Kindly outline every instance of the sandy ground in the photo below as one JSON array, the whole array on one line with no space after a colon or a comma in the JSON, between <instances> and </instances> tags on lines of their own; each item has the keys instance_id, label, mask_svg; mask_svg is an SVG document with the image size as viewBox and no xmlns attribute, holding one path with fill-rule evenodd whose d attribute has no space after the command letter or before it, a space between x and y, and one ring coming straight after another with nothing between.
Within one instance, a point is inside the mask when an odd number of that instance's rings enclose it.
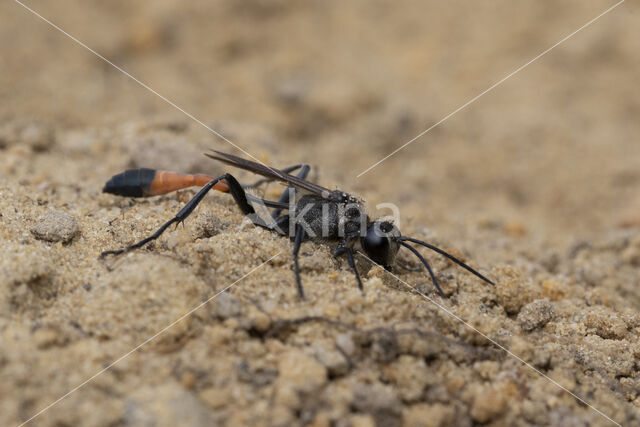
<instances>
[{"instance_id":1,"label":"sandy ground","mask_svg":"<svg viewBox=\"0 0 640 427\"><path fill-rule=\"evenodd\" d=\"M183 227L168 232L153 246L117 259L97 260L100 251L121 247L147 235L181 208L194 191L134 201L100 193L109 176L133 166L215 174L225 170L199 153L209 148L233 152L233 147L11 1L0 4L0 366L0 425L19 425L79 385L83 386L32 420L31 425L55 426L292 425L336 426L455 425L583 425L640 424L640 286L640 88L636 82L640 67L640 8L629 0L359 179L359 173L612 5L605 1L392 2L388 1L254 1L182 2L163 0L154 2L28 2L31 7L263 161L279 167L304 161L314 166L312 177L323 185L362 195L374 212L376 203L392 202L401 208L401 231L452 251L497 281L495 289L426 250L448 297L439 298L425 272L396 272L399 280L359 259L366 292L360 293L345 260L334 260L328 245L304 243L301 262L307 300L298 300L293 283L291 241L244 224L230 196L210 195ZM234 282L230 289L163 332L169 325ZM531 365L540 375L471 329L469 325ZM276 198L281 187L270 184L265 195ZM405 287L404 281L425 294L428 300ZM255 178L238 172L244 183Z\"/></svg>"}]
</instances>

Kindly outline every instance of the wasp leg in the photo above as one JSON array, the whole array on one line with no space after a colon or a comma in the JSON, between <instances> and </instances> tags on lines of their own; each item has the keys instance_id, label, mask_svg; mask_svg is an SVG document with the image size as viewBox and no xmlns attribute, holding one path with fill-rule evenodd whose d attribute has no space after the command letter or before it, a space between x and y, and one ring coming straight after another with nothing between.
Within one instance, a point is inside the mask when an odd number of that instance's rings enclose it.
<instances>
[{"instance_id":1,"label":"wasp leg","mask_svg":"<svg viewBox=\"0 0 640 427\"><path fill-rule=\"evenodd\" d=\"M306 233L302 225L297 224L295 229L294 246L293 250L294 262L294 270L297 287L299 295L304 300L304 293L301 281L298 256L299 256L299 251L302 243L305 239Z\"/></svg>"},{"instance_id":2,"label":"wasp leg","mask_svg":"<svg viewBox=\"0 0 640 427\"><path fill-rule=\"evenodd\" d=\"M264 199L254 196L248 193L245 193L247 200L253 202L258 203L271 208L275 208L284 209L288 208L288 204L286 203L277 202Z\"/></svg>"},{"instance_id":3,"label":"wasp leg","mask_svg":"<svg viewBox=\"0 0 640 427\"><path fill-rule=\"evenodd\" d=\"M286 205L285 209L288 209L290 192L295 191L294 187L289 186L283 192L278 200L278 203L282 203ZM302 179L306 179L309 173L310 169L309 165L304 164L300 166L300 170L296 176L297 177ZM272 217L276 218L281 215L282 207L277 209L272 212Z\"/></svg>"},{"instance_id":4,"label":"wasp leg","mask_svg":"<svg viewBox=\"0 0 640 427\"><path fill-rule=\"evenodd\" d=\"M289 223L289 219L290 221L289 215L281 215L274 219L271 225L268 229L277 233L281 235L290 237L295 237L295 234L293 236L290 234ZM295 233L295 229L294 232Z\"/></svg>"},{"instance_id":5,"label":"wasp leg","mask_svg":"<svg viewBox=\"0 0 640 427\"><path fill-rule=\"evenodd\" d=\"M165 223L154 233L150 236L134 244L119 250L115 250L105 251L101 253L100 258L103 258L108 255L119 255L141 247L148 243L160 237L163 233L171 224L183 222L193 211L211 189L223 180L227 183L230 192L243 214L250 216L254 224L269 228L266 224L255 224L262 221L257 216L253 207L248 203L246 195L242 187L236 179L230 174L227 173L210 181L200 189L196 195L171 219Z\"/></svg>"},{"instance_id":6,"label":"wasp leg","mask_svg":"<svg viewBox=\"0 0 640 427\"><path fill-rule=\"evenodd\" d=\"M283 236L291 236L289 229L289 215L281 215L277 217L271 217L271 221L268 225L256 212L253 214L247 215L254 225L264 228ZM255 203L261 204L267 207L283 209L288 209L288 205L278 202L262 199L245 192L248 201Z\"/></svg>"},{"instance_id":7,"label":"wasp leg","mask_svg":"<svg viewBox=\"0 0 640 427\"><path fill-rule=\"evenodd\" d=\"M338 244L336 248L333 253L333 256L337 258L338 257L346 253L347 257L348 263L350 267L354 272L357 280L359 289L363 292L363 287L359 273L355 264L352 251L347 244L346 240L342 239Z\"/></svg>"},{"instance_id":8,"label":"wasp leg","mask_svg":"<svg viewBox=\"0 0 640 427\"><path fill-rule=\"evenodd\" d=\"M352 252L350 248L349 247L345 247L347 258L350 267L351 267L355 274L355 276L357 280L360 291L363 291L363 286L359 273L355 264Z\"/></svg>"}]
</instances>

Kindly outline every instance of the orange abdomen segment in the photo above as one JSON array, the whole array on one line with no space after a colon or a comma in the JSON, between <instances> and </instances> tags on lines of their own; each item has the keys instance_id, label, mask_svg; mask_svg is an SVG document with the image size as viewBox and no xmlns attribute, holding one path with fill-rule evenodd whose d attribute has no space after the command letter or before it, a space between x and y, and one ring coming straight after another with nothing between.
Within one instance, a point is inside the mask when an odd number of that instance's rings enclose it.
<instances>
[{"instance_id":1,"label":"orange abdomen segment","mask_svg":"<svg viewBox=\"0 0 640 427\"><path fill-rule=\"evenodd\" d=\"M154 178L150 184L148 192L150 196L165 194L178 190L194 186L202 187L214 178L210 176L202 174L191 175L165 171L157 171ZM228 192L229 188L225 182L221 181L216 183L213 188L222 192Z\"/></svg>"}]
</instances>

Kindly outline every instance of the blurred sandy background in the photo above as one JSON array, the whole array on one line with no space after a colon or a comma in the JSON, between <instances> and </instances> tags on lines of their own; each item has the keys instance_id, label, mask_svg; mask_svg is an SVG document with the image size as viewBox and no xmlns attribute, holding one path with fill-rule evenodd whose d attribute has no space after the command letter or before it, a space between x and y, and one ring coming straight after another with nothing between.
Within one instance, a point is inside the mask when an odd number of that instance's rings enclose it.
<instances>
[{"instance_id":1,"label":"blurred sandy background","mask_svg":"<svg viewBox=\"0 0 640 427\"><path fill-rule=\"evenodd\" d=\"M361 195L370 203L393 202L401 208L403 232L439 243L503 282L493 291L440 260L434 262L452 297L445 301L454 311L549 374L623 424L638 422L638 326L640 243L640 85L640 40L638 3L626 2L360 178L355 176L615 3L608 1L400 1L246 1L182 2L163 0L152 2L29 1L33 9L253 155L279 168L302 161L315 166L314 180ZM500 353L470 357L399 350L389 360L367 353L376 342L365 339L345 370L332 371L316 348L326 342L334 357L337 330L324 322L279 338L278 319L322 315L355 326L367 337L375 327L406 324L487 349L487 344L417 296L390 286L380 272L369 273L370 298L357 293L349 271L318 246L306 245L309 302L297 302L290 274L290 243L240 226L237 212L226 196L214 195L186 228L168 235L166 243L107 265L95 260L100 251L141 238L179 209L191 193L135 202L99 194L108 177L132 165L216 174L223 169L198 154L209 147L238 154L231 146L12 1L0 4L0 230L3 277L0 281L0 393L0 423L10 425L24 420L210 295L281 250L278 267L249 280L233 301L212 309L172 335L176 343L138 354L35 420L34 425L159 425L180 418L187 424L302 423L353 425L509 423L529 424L608 423L576 400L552 387ZM286 387L299 379L283 377L284 360L308 368L318 387L291 389L316 398L287 400ZM545 297L556 317L530 334L519 315L523 306ZM50 213L69 215L76 224L67 243L45 243L41 236L62 223L43 220ZM357 403L376 393L380 386L397 407ZM422 371L429 379L417 386L398 379L404 371ZM435 296L423 273L403 275ZM538 363L536 351L553 342L563 345L546 350L551 361ZM451 372L459 372L462 384L451 385ZM484 403L486 394L501 395L497 402ZM217 359L219 346L225 347L225 363ZM408 309L387 312L395 303Z\"/></svg>"}]
</instances>

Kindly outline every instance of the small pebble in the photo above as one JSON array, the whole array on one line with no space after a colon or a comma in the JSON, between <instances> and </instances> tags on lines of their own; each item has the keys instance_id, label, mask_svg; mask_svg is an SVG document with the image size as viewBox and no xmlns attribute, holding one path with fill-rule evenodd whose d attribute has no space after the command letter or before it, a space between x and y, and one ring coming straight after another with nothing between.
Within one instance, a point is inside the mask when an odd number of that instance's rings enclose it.
<instances>
[{"instance_id":1,"label":"small pebble","mask_svg":"<svg viewBox=\"0 0 640 427\"><path fill-rule=\"evenodd\" d=\"M535 293L532 284L529 282L526 274L520 270L514 267L504 267L499 270L500 279L496 285L495 291L500 304L508 314L517 314L523 306L535 299Z\"/></svg>"},{"instance_id":2,"label":"small pebble","mask_svg":"<svg viewBox=\"0 0 640 427\"><path fill-rule=\"evenodd\" d=\"M323 347L320 347L316 349L315 355L317 359L322 365L326 367L330 375L334 377L340 376L346 374L349 370L349 364L347 359L339 351L327 349Z\"/></svg>"},{"instance_id":3,"label":"small pebble","mask_svg":"<svg viewBox=\"0 0 640 427\"><path fill-rule=\"evenodd\" d=\"M353 356L356 352L356 346L351 336L345 333L342 333L337 336L335 344L348 356Z\"/></svg>"},{"instance_id":4,"label":"small pebble","mask_svg":"<svg viewBox=\"0 0 640 427\"><path fill-rule=\"evenodd\" d=\"M254 308L255 309L251 309L247 315L248 321L249 319L250 327L255 329L256 331L264 333L268 331L272 324L270 319L268 315Z\"/></svg>"},{"instance_id":5,"label":"small pebble","mask_svg":"<svg viewBox=\"0 0 640 427\"><path fill-rule=\"evenodd\" d=\"M597 306L599 307L591 307L586 314L584 323L586 327L594 331L599 336L606 339L622 339L626 337L628 332L626 324L617 314L606 308Z\"/></svg>"},{"instance_id":6,"label":"small pebble","mask_svg":"<svg viewBox=\"0 0 640 427\"><path fill-rule=\"evenodd\" d=\"M219 318L224 319L240 316L243 311L243 306L242 301L233 295L225 292L218 296L215 300L215 313Z\"/></svg>"},{"instance_id":7,"label":"small pebble","mask_svg":"<svg viewBox=\"0 0 640 427\"><path fill-rule=\"evenodd\" d=\"M525 331L531 331L537 328L541 328L553 318L555 311L553 306L548 299L538 299L524 306L521 310L517 317L517 319L521 327Z\"/></svg>"},{"instance_id":8,"label":"small pebble","mask_svg":"<svg viewBox=\"0 0 640 427\"><path fill-rule=\"evenodd\" d=\"M37 224L31 228L31 232L37 239L50 242L59 242L68 243L78 234L79 230L78 222L74 217L58 212L49 212L39 219Z\"/></svg>"},{"instance_id":9,"label":"small pebble","mask_svg":"<svg viewBox=\"0 0 640 427\"><path fill-rule=\"evenodd\" d=\"M491 386L483 386L478 389L471 408L471 415L474 421L481 423L485 423L499 416L504 410L506 406L506 401L501 391Z\"/></svg>"}]
</instances>

